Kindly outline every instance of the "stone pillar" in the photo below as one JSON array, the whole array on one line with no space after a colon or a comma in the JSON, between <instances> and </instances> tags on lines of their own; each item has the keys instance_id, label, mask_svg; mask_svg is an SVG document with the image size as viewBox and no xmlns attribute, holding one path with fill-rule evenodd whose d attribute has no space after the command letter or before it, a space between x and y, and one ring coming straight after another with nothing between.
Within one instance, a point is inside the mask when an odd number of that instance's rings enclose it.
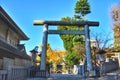
<instances>
[{"instance_id":1,"label":"stone pillar","mask_svg":"<svg viewBox=\"0 0 120 80\"><path fill-rule=\"evenodd\" d=\"M47 43L48 31L48 25L46 24L44 24L43 35L42 48L41 59L40 70L46 70L46 55Z\"/></svg>"},{"instance_id":2,"label":"stone pillar","mask_svg":"<svg viewBox=\"0 0 120 80\"><path fill-rule=\"evenodd\" d=\"M92 63L91 56L90 45L90 41L89 30L89 26L87 25L85 25L85 39L86 47L85 45L86 50L86 54L87 62L87 70L90 70L88 71L92 70Z\"/></svg>"}]
</instances>

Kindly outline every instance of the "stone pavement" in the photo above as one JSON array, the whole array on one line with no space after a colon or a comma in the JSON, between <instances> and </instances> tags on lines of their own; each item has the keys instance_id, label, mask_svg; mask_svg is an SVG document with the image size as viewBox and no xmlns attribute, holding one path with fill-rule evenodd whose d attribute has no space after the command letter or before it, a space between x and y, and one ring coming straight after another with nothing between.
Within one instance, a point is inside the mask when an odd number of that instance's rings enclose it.
<instances>
[{"instance_id":1,"label":"stone pavement","mask_svg":"<svg viewBox=\"0 0 120 80\"><path fill-rule=\"evenodd\" d=\"M84 78L79 75L67 74L51 74L51 77L46 79L47 78L37 78L27 79L30 80L120 80L120 68L119 70L111 72L112 73L107 73L107 74L97 78L96 76L96 78L94 77Z\"/></svg>"}]
</instances>

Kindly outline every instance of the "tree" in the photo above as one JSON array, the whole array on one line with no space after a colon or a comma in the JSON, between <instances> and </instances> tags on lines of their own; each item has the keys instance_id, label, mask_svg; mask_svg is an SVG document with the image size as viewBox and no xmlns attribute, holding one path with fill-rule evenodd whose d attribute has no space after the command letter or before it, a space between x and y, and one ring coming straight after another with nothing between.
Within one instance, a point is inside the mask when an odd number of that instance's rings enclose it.
<instances>
[{"instance_id":1,"label":"tree","mask_svg":"<svg viewBox=\"0 0 120 80\"><path fill-rule=\"evenodd\" d=\"M85 58L85 42L83 41L84 37L82 36L75 36L73 39L73 43L74 45L72 49L74 52L80 56L80 58Z\"/></svg>"},{"instance_id":2,"label":"tree","mask_svg":"<svg viewBox=\"0 0 120 80\"><path fill-rule=\"evenodd\" d=\"M77 0L76 4L74 9L76 14L75 17L75 18L84 20L84 16L90 13L91 12L90 9L90 3L89 5L88 0Z\"/></svg>"},{"instance_id":3,"label":"tree","mask_svg":"<svg viewBox=\"0 0 120 80\"><path fill-rule=\"evenodd\" d=\"M80 58L79 54L77 54L73 52L69 53L67 53L65 57L66 63L71 66L72 66L79 63L79 60Z\"/></svg>"},{"instance_id":4,"label":"tree","mask_svg":"<svg viewBox=\"0 0 120 80\"><path fill-rule=\"evenodd\" d=\"M111 42L113 39L110 33L104 33L106 32L102 30L102 32L94 32L91 34L91 38L92 37L94 41L91 41L91 44L94 43L96 44L92 46L95 47L99 50L105 50L103 49L111 47L112 43Z\"/></svg>"},{"instance_id":5,"label":"tree","mask_svg":"<svg viewBox=\"0 0 120 80\"><path fill-rule=\"evenodd\" d=\"M61 63L65 54L65 51L52 50L52 49L49 43L47 43L47 49L46 53L47 51L46 55L47 59L46 57L47 64L50 64L52 62L56 65L59 63ZM42 48L42 45L40 45L40 48ZM39 60L40 60L38 57L36 58Z\"/></svg>"},{"instance_id":6,"label":"tree","mask_svg":"<svg viewBox=\"0 0 120 80\"><path fill-rule=\"evenodd\" d=\"M102 30L102 32L93 32L91 35L92 38L91 43L91 48L92 58L92 62L95 63L96 59L100 59L101 57L101 60L105 60L105 53L109 51L109 48L111 48L111 45L114 43L111 43L113 39L111 35L110 34L109 32L107 36L107 32L106 34L105 31ZM98 56L99 54L99 58Z\"/></svg>"},{"instance_id":7,"label":"tree","mask_svg":"<svg viewBox=\"0 0 120 80\"><path fill-rule=\"evenodd\" d=\"M120 5L114 5L111 10L111 15L114 21L119 22L120 22Z\"/></svg>"},{"instance_id":8,"label":"tree","mask_svg":"<svg viewBox=\"0 0 120 80\"><path fill-rule=\"evenodd\" d=\"M120 50L120 33L119 35L120 29L120 5L114 5L111 10L111 15L113 19L114 23L113 22L114 30L114 47L116 50Z\"/></svg>"},{"instance_id":9,"label":"tree","mask_svg":"<svg viewBox=\"0 0 120 80\"><path fill-rule=\"evenodd\" d=\"M40 59L41 61L40 56L37 55L36 60L37 60L36 65L40 65Z\"/></svg>"},{"instance_id":10,"label":"tree","mask_svg":"<svg viewBox=\"0 0 120 80\"><path fill-rule=\"evenodd\" d=\"M65 49L69 52L72 52L72 47L73 47L73 38L78 35L70 35L70 34L66 34L66 35L60 35L61 39L63 40L64 46ZM58 26L58 30L83 30L84 29L77 26ZM79 21L74 18L70 18L70 17L65 17L61 19L61 21L70 21L70 22ZM80 21L80 20L79 20Z\"/></svg>"},{"instance_id":11,"label":"tree","mask_svg":"<svg viewBox=\"0 0 120 80\"><path fill-rule=\"evenodd\" d=\"M73 65L73 63L75 64L79 64L79 61L81 57L80 53L81 54L85 53L85 49L82 49L86 47L82 47L86 44L83 42L84 36L78 35L71 35L67 34L65 35L60 35L61 39L63 40L64 46L64 47L67 51L66 58L65 58L68 63L68 64ZM76 14L73 18L67 17L65 17L61 18L61 21L68 21L72 22L76 21L80 22L85 21L83 17L89 13L90 13L90 6L87 0L78 0L75 5L75 9L73 10L75 10L75 14ZM83 30L85 29L81 26L82 27L78 26L80 27L76 26L70 26L72 27L66 26L60 26L59 25L58 30ZM84 44L78 44L80 43L73 44L77 41L76 40L81 42L82 43ZM74 48L78 48L77 50ZM80 51L81 50L83 51Z\"/></svg>"},{"instance_id":12,"label":"tree","mask_svg":"<svg viewBox=\"0 0 120 80\"><path fill-rule=\"evenodd\" d=\"M75 64L79 64L77 63L80 58L81 57L77 57L81 55L78 55L78 52L80 51L76 51L76 53L73 49L76 44L73 44L77 41L78 43L78 41L82 42L81 41L83 42L84 37L80 35L71 34L73 35L69 34L65 34L67 35L60 35L61 39L62 39L64 44L64 47L67 51L67 55L65 56L69 58L65 58L68 64L73 65L73 62ZM84 30L83 26L82 28L77 26L60 26L59 25L58 30ZM77 19L68 17L64 17L63 19L62 17L62 21L69 21L73 22L74 21L78 21ZM73 59L71 55L73 55L74 53L74 61ZM80 21L82 20L78 20Z\"/></svg>"},{"instance_id":13,"label":"tree","mask_svg":"<svg viewBox=\"0 0 120 80\"><path fill-rule=\"evenodd\" d=\"M63 58L65 54L65 51L60 50L62 51L54 50L52 54L51 55L51 59L56 65L62 63L63 62Z\"/></svg>"}]
</instances>

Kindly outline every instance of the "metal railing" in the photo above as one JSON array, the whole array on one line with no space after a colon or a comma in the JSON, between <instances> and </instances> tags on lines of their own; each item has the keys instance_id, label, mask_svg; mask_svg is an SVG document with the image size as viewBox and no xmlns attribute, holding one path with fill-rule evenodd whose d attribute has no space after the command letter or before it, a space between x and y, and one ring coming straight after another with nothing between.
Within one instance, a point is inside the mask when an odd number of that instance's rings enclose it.
<instances>
[{"instance_id":1,"label":"metal railing","mask_svg":"<svg viewBox=\"0 0 120 80\"><path fill-rule=\"evenodd\" d=\"M32 70L31 68L30 72L30 76L31 78L35 78L39 77L46 78L47 76L46 77L47 73L46 70L38 70L36 69Z\"/></svg>"}]
</instances>

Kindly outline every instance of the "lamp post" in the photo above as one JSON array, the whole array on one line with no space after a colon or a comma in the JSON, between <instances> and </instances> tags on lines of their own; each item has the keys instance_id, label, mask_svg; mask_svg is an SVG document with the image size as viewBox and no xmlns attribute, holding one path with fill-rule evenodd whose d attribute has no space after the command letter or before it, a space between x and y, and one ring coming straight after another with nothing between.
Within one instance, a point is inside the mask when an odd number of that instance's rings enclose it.
<instances>
[{"instance_id":1,"label":"lamp post","mask_svg":"<svg viewBox=\"0 0 120 80\"><path fill-rule=\"evenodd\" d=\"M30 50L31 54L32 54L32 58L33 66L36 66L36 59L38 51L38 46L37 46L32 50Z\"/></svg>"}]
</instances>

